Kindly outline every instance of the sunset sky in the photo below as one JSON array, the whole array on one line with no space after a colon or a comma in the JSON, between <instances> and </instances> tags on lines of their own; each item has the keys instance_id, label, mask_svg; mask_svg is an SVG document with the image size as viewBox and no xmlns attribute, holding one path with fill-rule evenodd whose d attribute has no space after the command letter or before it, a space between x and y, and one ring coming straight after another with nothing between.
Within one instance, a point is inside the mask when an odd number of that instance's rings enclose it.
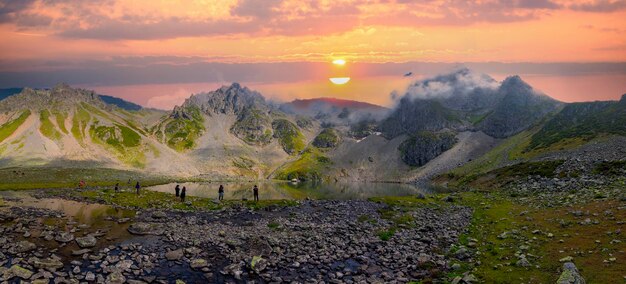
<instances>
[{"instance_id":1,"label":"sunset sky","mask_svg":"<svg viewBox=\"0 0 626 284\"><path fill-rule=\"evenodd\" d=\"M149 106L167 109L181 102L192 93L211 90L221 85L236 81L253 88L276 100L331 96L388 105L393 104L389 94L394 90L401 91L412 81L465 66L501 80L508 75L520 74L528 83L563 102L616 99L626 92L626 0L569 1L529 0L439 1L377 0L326 1L322 0L297 1L263 0L128 1L114 0L0 0L0 87L48 87L62 81ZM328 77L352 77L345 85L332 85ZM341 66L330 63L343 58L347 63ZM411 71L413 76L402 76Z\"/></svg>"}]
</instances>

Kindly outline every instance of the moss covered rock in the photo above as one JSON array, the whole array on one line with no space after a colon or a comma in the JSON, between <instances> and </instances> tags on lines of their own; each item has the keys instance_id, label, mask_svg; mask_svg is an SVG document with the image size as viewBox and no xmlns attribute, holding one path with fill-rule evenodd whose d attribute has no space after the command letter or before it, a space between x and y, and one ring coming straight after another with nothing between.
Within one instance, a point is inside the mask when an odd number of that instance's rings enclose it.
<instances>
[{"instance_id":1,"label":"moss covered rock","mask_svg":"<svg viewBox=\"0 0 626 284\"><path fill-rule=\"evenodd\" d=\"M402 159L407 165L414 166L422 166L442 153L453 147L457 140L454 134L449 132L438 133L426 131L422 131L413 135L403 142L399 147Z\"/></svg>"},{"instance_id":2,"label":"moss covered rock","mask_svg":"<svg viewBox=\"0 0 626 284\"><path fill-rule=\"evenodd\" d=\"M157 133L156 132L157 137L161 137L165 136L165 139L168 146L178 151L183 151L191 149L196 145L196 139L200 137L204 131L204 119L199 108L192 106L188 107L182 108L175 108L170 117L164 124L163 133L162 135L159 129Z\"/></svg>"},{"instance_id":3,"label":"moss covered rock","mask_svg":"<svg viewBox=\"0 0 626 284\"><path fill-rule=\"evenodd\" d=\"M332 161L318 149L313 147L309 147L304 150L297 160L288 163L277 171L275 178L281 180L291 180L296 179L302 181L322 181L325 177L324 173L327 172L332 165Z\"/></svg>"},{"instance_id":4,"label":"moss covered rock","mask_svg":"<svg viewBox=\"0 0 626 284\"><path fill-rule=\"evenodd\" d=\"M315 146L319 148L332 148L336 147L339 143L339 138L338 134L336 130L332 128L327 128L323 130L315 137L315 138L312 143Z\"/></svg>"},{"instance_id":5,"label":"moss covered rock","mask_svg":"<svg viewBox=\"0 0 626 284\"><path fill-rule=\"evenodd\" d=\"M272 138L272 134L271 119L269 115L263 111L256 108L247 108L238 115L238 119L233 125L230 130L232 134L249 144L254 145L266 145L270 143Z\"/></svg>"},{"instance_id":6,"label":"moss covered rock","mask_svg":"<svg viewBox=\"0 0 626 284\"><path fill-rule=\"evenodd\" d=\"M295 154L301 151L305 146L304 137L298 128L298 127L288 120L284 119L277 119L272 122L272 127L274 132L273 137L278 139L280 144L286 153L291 154Z\"/></svg>"}]
</instances>

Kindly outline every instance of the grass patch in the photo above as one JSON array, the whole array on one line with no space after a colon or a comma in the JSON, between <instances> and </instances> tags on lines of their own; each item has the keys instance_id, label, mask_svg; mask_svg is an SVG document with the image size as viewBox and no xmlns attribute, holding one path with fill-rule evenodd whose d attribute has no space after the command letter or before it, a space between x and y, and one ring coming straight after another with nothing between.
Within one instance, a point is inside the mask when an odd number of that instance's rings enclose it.
<instances>
[{"instance_id":1,"label":"grass patch","mask_svg":"<svg viewBox=\"0 0 626 284\"><path fill-rule=\"evenodd\" d=\"M54 111L56 112L53 112L57 124L60 130L65 134L69 134L69 133L66 127L65 122L67 118L67 114Z\"/></svg>"},{"instance_id":2,"label":"grass patch","mask_svg":"<svg viewBox=\"0 0 626 284\"><path fill-rule=\"evenodd\" d=\"M594 167L593 172L594 174L598 174L612 176L616 176L623 175L626 170L626 161L605 161L600 163L599 163Z\"/></svg>"},{"instance_id":3,"label":"grass patch","mask_svg":"<svg viewBox=\"0 0 626 284\"><path fill-rule=\"evenodd\" d=\"M296 201L288 200L265 200L257 202L251 201L226 200L222 202L216 202L212 199L192 196L187 196L184 203L173 194L153 191L143 189L138 196L131 184L128 188L117 192L110 188L104 189L82 190L76 192L79 196L93 202L139 209L162 209L190 211L195 211L216 210L231 207L245 207L254 210L262 210L268 207L279 206L277 207L295 206L299 204ZM47 192L52 196L63 196L68 194L66 190L52 190Z\"/></svg>"},{"instance_id":4,"label":"grass patch","mask_svg":"<svg viewBox=\"0 0 626 284\"><path fill-rule=\"evenodd\" d=\"M0 169L0 180L3 180L0 184L0 190L40 189L57 188L77 188L80 181L84 180L88 187L96 187L107 186L112 187L117 182L125 184L130 179L133 181L138 180L142 181L142 184L161 184L175 181L173 178L165 177L156 177L137 172L124 170L101 168L8 168Z\"/></svg>"},{"instance_id":5,"label":"grass patch","mask_svg":"<svg viewBox=\"0 0 626 284\"><path fill-rule=\"evenodd\" d=\"M521 178L525 178L529 176L540 176L550 178L557 177L556 169L565 162L562 160L553 160L555 161L524 162L505 167L500 168L481 174L468 175L466 176L454 174L454 171L435 178L435 182L439 183L446 181L452 186L460 187L463 186L472 186L480 188L494 187L500 186L517 179Z\"/></svg>"},{"instance_id":6,"label":"grass patch","mask_svg":"<svg viewBox=\"0 0 626 284\"><path fill-rule=\"evenodd\" d=\"M532 136L531 143L527 146L527 150L539 149L549 147L554 144L567 139L578 139L586 142L601 135L626 135L626 104L622 101L618 102L594 102L574 103L568 104L557 114L544 125L541 130Z\"/></svg>"},{"instance_id":7,"label":"grass patch","mask_svg":"<svg viewBox=\"0 0 626 284\"><path fill-rule=\"evenodd\" d=\"M492 171L491 173L495 174L499 178L517 178L527 176L533 176L537 175L539 176L551 178L556 176L556 169L565 162L562 160L555 160L553 161L531 162L525 162L510 166L509 166Z\"/></svg>"},{"instance_id":8,"label":"grass patch","mask_svg":"<svg viewBox=\"0 0 626 284\"><path fill-rule=\"evenodd\" d=\"M281 225L277 222L269 222L267 226L271 229L274 230L278 229L280 226Z\"/></svg>"},{"instance_id":9,"label":"grass patch","mask_svg":"<svg viewBox=\"0 0 626 284\"><path fill-rule=\"evenodd\" d=\"M167 145L174 150L181 152L195 148L195 140L201 136L205 129L203 124L204 120L199 108L195 107L187 107L184 112L190 117L170 118L168 118L163 124L165 125L163 129ZM161 131L161 126L156 129L157 136Z\"/></svg>"},{"instance_id":10,"label":"grass patch","mask_svg":"<svg viewBox=\"0 0 626 284\"><path fill-rule=\"evenodd\" d=\"M379 238L383 241L387 241L391 239L395 234L396 229L394 228L390 228L390 229L378 231L377 234Z\"/></svg>"},{"instance_id":11,"label":"grass patch","mask_svg":"<svg viewBox=\"0 0 626 284\"><path fill-rule=\"evenodd\" d=\"M456 176L472 176L482 174L498 168L503 164L519 157L515 154L511 154L512 150L526 144L533 132L534 131L524 131L505 140L479 158L472 161L460 167L454 169L450 172Z\"/></svg>"},{"instance_id":12,"label":"grass patch","mask_svg":"<svg viewBox=\"0 0 626 284\"><path fill-rule=\"evenodd\" d=\"M86 137L86 129L90 120L91 120L91 115L85 109L81 107L76 107L72 120L72 124L71 133L76 139L79 143L83 144Z\"/></svg>"},{"instance_id":13,"label":"grass patch","mask_svg":"<svg viewBox=\"0 0 626 284\"><path fill-rule=\"evenodd\" d=\"M274 131L273 137L278 139L279 143L282 147L285 152L291 155L296 154L303 150L305 147L305 138L296 125L285 119L277 119L272 122L272 127Z\"/></svg>"},{"instance_id":14,"label":"grass patch","mask_svg":"<svg viewBox=\"0 0 626 284\"><path fill-rule=\"evenodd\" d=\"M255 161L247 157L242 156L233 158L232 163L237 169L238 173L242 176L256 177L258 174L254 168L257 164Z\"/></svg>"},{"instance_id":15,"label":"grass patch","mask_svg":"<svg viewBox=\"0 0 626 284\"><path fill-rule=\"evenodd\" d=\"M0 126L0 142L2 142L7 138L13 134L25 121L30 115L31 114L30 110L26 110L20 114L20 116L13 120Z\"/></svg>"},{"instance_id":16,"label":"grass patch","mask_svg":"<svg viewBox=\"0 0 626 284\"><path fill-rule=\"evenodd\" d=\"M123 162L134 167L140 168L144 168L146 159L144 147L141 147L141 136L131 129L125 126L118 124L111 126L96 125L97 122L90 127L90 133L93 141L104 146L108 149L115 153L118 159Z\"/></svg>"},{"instance_id":17,"label":"grass patch","mask_svg":"<svg viewBox=\"0 0 626 284\"><path fill-rule=\"evenodd\" d=\"M62 134L58 131L54 125L50 120L50 112L46 109L45 109L40 112L40 127L39 129L42 134L48 138L52 140L57 140L61 139Z\"/></svg>"},{"instance_id":18,"label":"grass patch","mask_svg":"<svg viewBox=\"0 0 626 284\"><path fill-rule=\"evenodd\" d=\"M288 180L297 179L303 181L310 181L323 180L323 173L329 168L332 163L330 159L324 155L324 153L318 149L313 147L309 147L303 151L298 159L287 164L277 171L276 178L282 180Z\"/></svg>"},{"instance_id":19,"label":"grass patch","mask_svg":"<svg viewBox=\"0 0 626 284\"><path fill-rule=\"evenodd\" d=\"M610 264L603 261L622 250L625 239L624 235L611 233L620 227L619 220L626 218L626 212L617 209L621 203L615 200L603 201L595 201L581 205L553 208L533 208L518 204L502 193L466 192L461 194L463 204L474 208L473 218L468 232L460 237L460 244L467 246L473 240L477 241L476 247L480 253L477 257L481 265L466 267L484 283L510 283L512 279L520 283L554 283L558 277L562 263L558 261L565 256L574 256L574 261L587 283L617 283L623 276L623 265L619 263ZM592 216L606 215L608 209L614 215L597 224L581 225L581 221ZM531 264L530 268L515 265L518 253L526 254ZM576 217L570 213L575 210L590 213L586 216Z\"/></svg>"},{"instance_id":20,"label":"grass patch","mask_svg":"<svg viewBox=\"0 0 626 284\"><path fill-rule=\"evenodd\" d=\"M467 120L468 119L473 125L476 125L482 122L485 118L489 116L492 112L486 112L488 113L480 114L475 114L468 116Z\"/></svg>"},{"instance_id":21,"label":"grass patch","mask_svg":"<svg viewBox=\"0 0 626 284\"><path fill-rule=\"evenodd\" d=\"M339 136L337 132L337 131L332 128L325 128L316 136L312 142L313 145L319 148L333 148L337 146L339 142Z\"/></svg>"},{"instance_id":22,"label":"grass patch","mask_svg":"<svg viewBox=\"0 0 626 284\"><path fill-rule=\"evenodd\" d=\"M98 108L95 107L89 104L83 102L81 105L84 109L88 111L92 114L95 114L103 118L110 119L108 120L113 120L109 115Z\"/></svg>"},{"instance_id":23,"label":"grass patch","mask_svg":"<svg viewBox=\"0 0 626 284\"><path fill-rule=\"evenodd\" d=\"M391 207L394 207L408 209L416 207L437 207L445 204L441 202L441 198L446 194L430 194L426 196L395 196L373 197L368 199L369 201L386 204Z\"/></svg>"}]
</instances>

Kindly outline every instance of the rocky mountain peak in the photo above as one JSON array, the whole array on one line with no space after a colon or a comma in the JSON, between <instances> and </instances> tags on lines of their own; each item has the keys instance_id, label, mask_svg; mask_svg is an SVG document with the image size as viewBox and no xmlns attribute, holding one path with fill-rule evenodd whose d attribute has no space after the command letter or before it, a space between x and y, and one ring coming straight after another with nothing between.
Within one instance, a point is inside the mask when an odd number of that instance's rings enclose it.
<instances>
[{"instance_id":1,"label":"rocky mountain peak","mask_svg":"<svg viewBox=\"0 0 626 284\"><path fill-rule=\"evenodd\" d=\"M52 107L59 108L72 108L75 104L83 102L94 104L102 105L103 103L94 91L74 88L65 83L60 83L49 89L37 89L25 88L18 94L12 96L0 102L0 109L31 109L38 110Z\"/></svg>"},{"instance_id":2,"label":"rocky mountain peak","mask_svg":"<svg viewBox=\"0 0 626 284\"><path fill-rule=\"evenodd\" d=\"M68 84L64 82L59 82L61 83L58 83L54 86L53 86L52 90L55 92L61 92L65 90L70 90L72 89L69 84Z\"/></svg>"},{"instance_id":3,"label":"rocky mountain peak","mask_svg":"<svg viewBox=\"0 0 626 284\"><path fill-rule=\"evenodd\" d=\"M504 100L517 101L518 103L527 104L529 100L537 100L548 101L553 103L557 102L557 101L537 90L527 83L518 75L514 75L506 78L502 83L498 91L500 93L504 96Z\"/></svg>"},{"instance_id":4,"label":"rocky mountain peak","mask_svg":"<svg viewBox=\"0 0 626 284\"><path fill-rule=\"evenodd\" d=\"M517 75L513 75L515 76L510 76L505 79L502 83L500 89L506 93L515 94L527 94L532 93L533 88L531 86L521 79L521 77Z\"/></svg>"},{"instance_id":5,"label":"rocky mountain peak","mask_svg":"<svg viewBox=\"0 0 626 284\"><path fill-rule=\"evenodd\" d=\"M247 108L255 107L253 108L265 109L268 107L263 96L259 93L242 86L238 83L233 83L228 86L223 86L216 90L209 92L196 94L187 99L183 105L183 107L190 107L194 106L199 108L208 115L221 113L224 114L234 114L239 115Z\"/></svg>"}]
</instances>

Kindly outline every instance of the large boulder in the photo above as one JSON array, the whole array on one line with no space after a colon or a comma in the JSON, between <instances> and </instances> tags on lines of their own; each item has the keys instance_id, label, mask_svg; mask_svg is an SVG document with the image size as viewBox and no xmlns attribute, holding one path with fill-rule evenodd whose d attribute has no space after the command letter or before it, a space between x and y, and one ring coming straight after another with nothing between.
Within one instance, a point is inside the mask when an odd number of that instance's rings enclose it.
<instances>
[{"instance_id":1,"label":"large boulder","mask_svg":"<svg viewBox=\"0 0 626 284\"><path fill-rule=\"evenodd\" d=\"M5 278L8 279L15 277L17 277L26 280L30 278L33 274L33 272L18 265L13 265L10 269L5 272Z\"/></svg>"},{"instance_id":2,"label":"large boulder","mask_svg":"<svg viewBox=\"0 0 626 284\"><path fill-rule=\"evenodd\" d=\"M35 259L32 264L36 268L41 269L45 269L51 271L62 268L64 265L60 260L51 258L46 258L48 259Z\"/></svg>"},{"instance_id":3,"label":"large boulder","mask_svg":"<svg viewBox=\"0 0 626 284\"><path fill-rule=\"evenodd\" d=\"M208 266L208 262L206 260L202 259L192 259L190 263L190 267L193 269L201 269Z\"/></svg>"},{"instance_id":4,"label":"large boulder","mask_svg":"<svg viewBox=\"0 0 626 284\"><path fill-rule=\"evenodd\" d=\"M586 283L582 276L580 274L577 268L574 263L571 262L567 262L563 264L563 271L557 281L557 284L584 284Z\"/></svg>"},{"instance_id":5,"label":"large boulder","mask_svg":"<svg viewBox=\"0 0 626 284\"><path fill-rule=\"evenodd\" d=\"M422 131L413 135L403 142L398 148L401 153L401 158L408 166L422 166L438 156L442 153L452 148L456 144L457 140L453 132L443 132L439 133L426 131Z\"/></svg>"},{"instance_id":6,"label":"large boulder","mask_svg":"<svg viewBox=\"0 0 626 284\"><path fill-rule=\"evenodd\" d=\"M180 260L184 255L182 248L177 250L169 251L165 254L166 259L170 261L173 261Z\"/></svg>"},{"instance_id":7,"label":"large boulder","mask_svg":"<svg viewBox=\"0 0 626 284\"><path fill-rule=\"evenodd\" d=\"M16 243L7 251L12 254L17 254L27 252L36 249L36 245L33 243L26 241L20 241Z\"/></svg>"}]
</instances>

